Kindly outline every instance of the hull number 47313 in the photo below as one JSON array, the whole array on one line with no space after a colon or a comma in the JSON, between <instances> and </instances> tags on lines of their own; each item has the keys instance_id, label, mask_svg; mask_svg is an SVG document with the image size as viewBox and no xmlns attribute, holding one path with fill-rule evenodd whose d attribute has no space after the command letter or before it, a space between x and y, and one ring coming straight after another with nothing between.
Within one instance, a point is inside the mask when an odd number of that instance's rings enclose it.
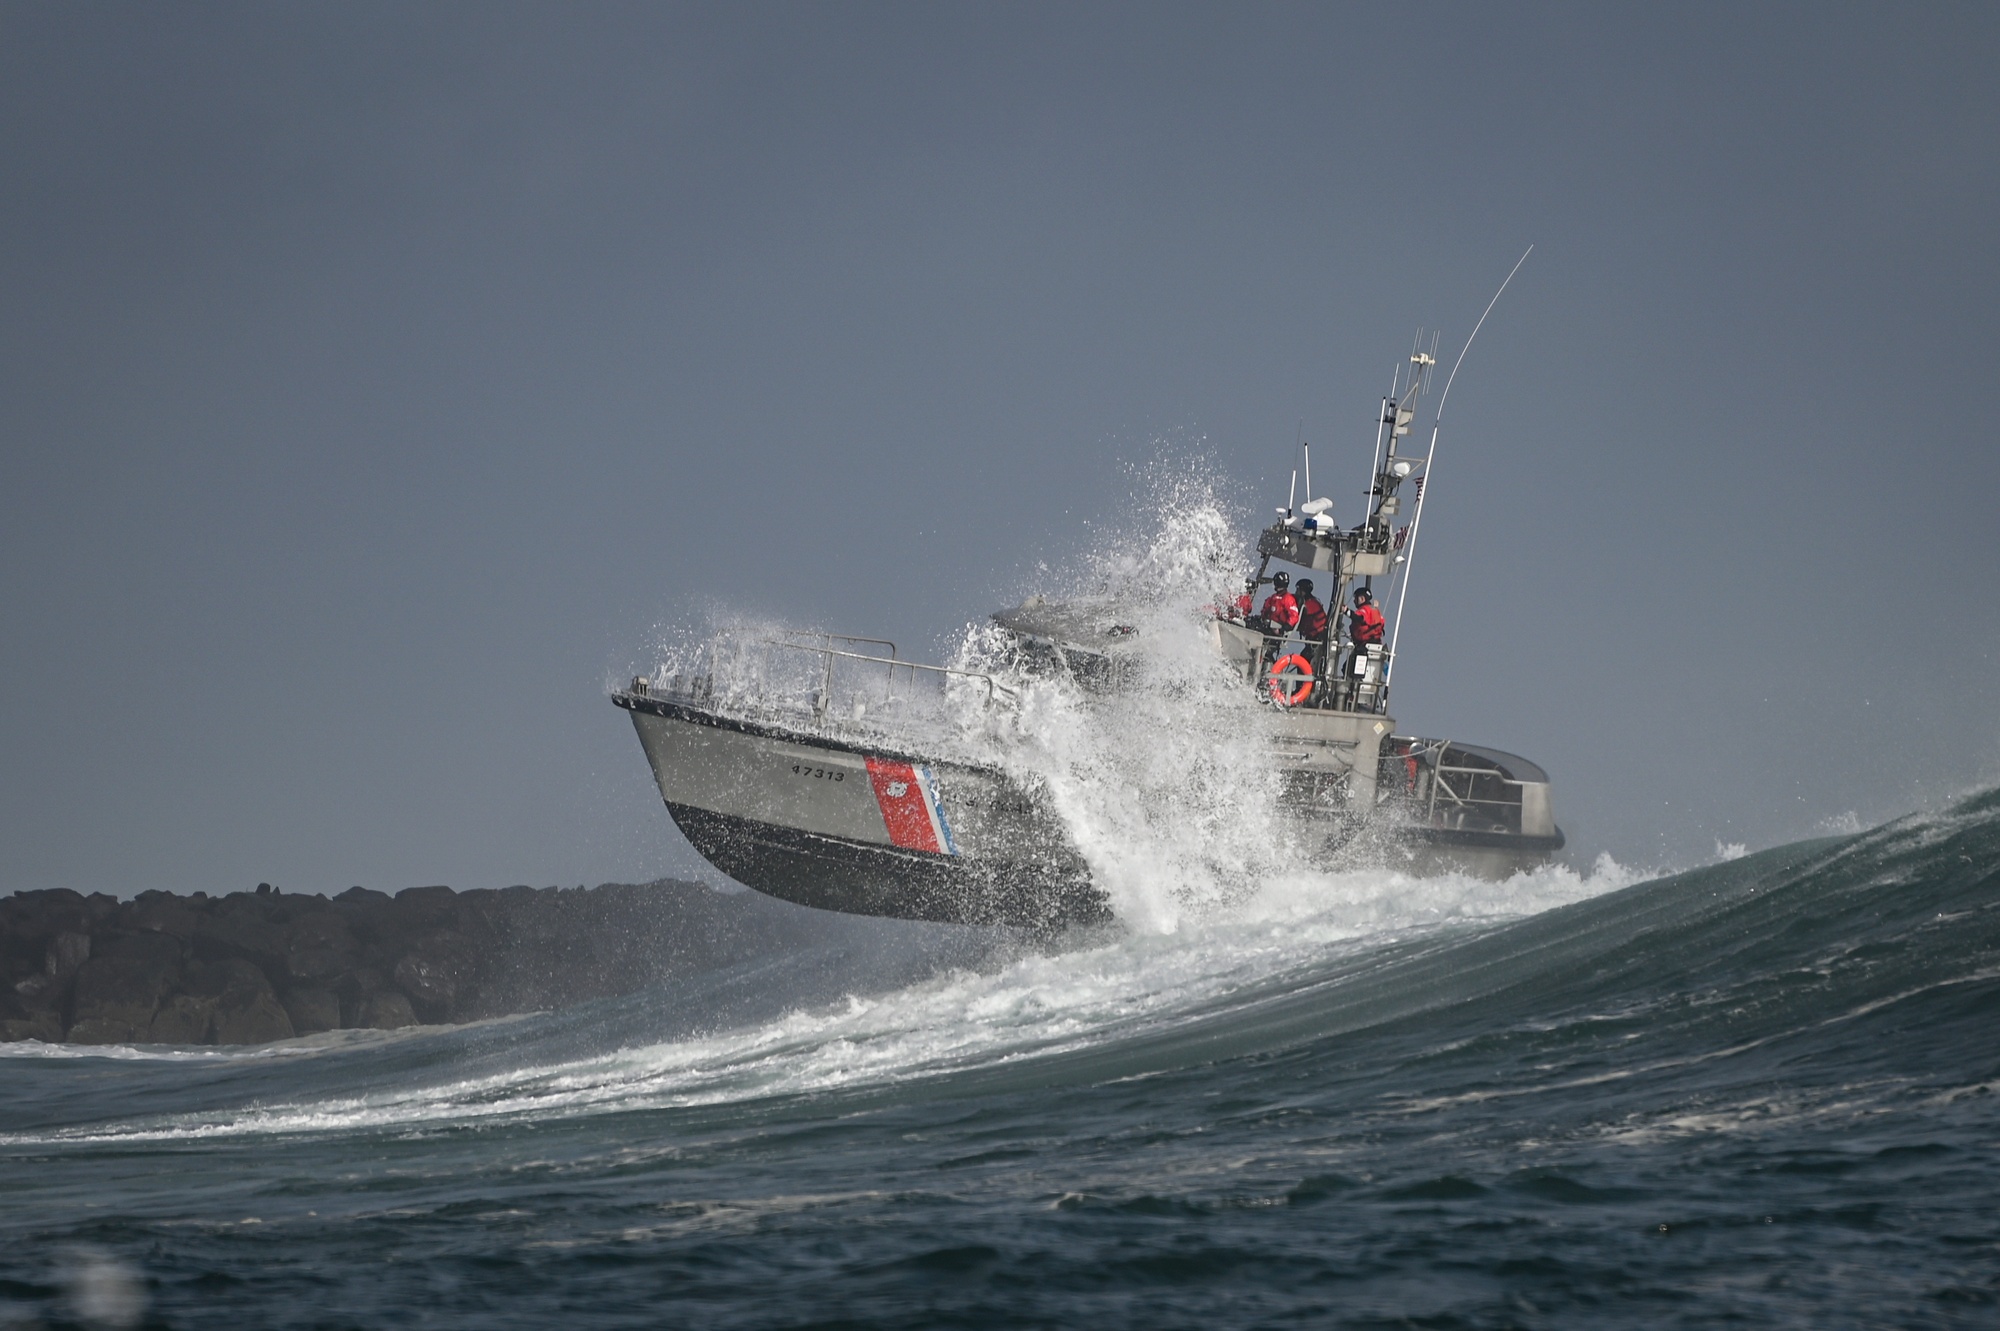
<instances>
[{"instance_id":1,"label":"hull number 47313","mask_svg":"<svg viewBox=\"0 0 2000 1331\"><path fill-rule=\"evenodd\" d=\"M795 775L817 779L824 779L839 782L844 781L846 775L843 771L813 767L800 764L795 764L790 768Z\"/></svg>"}]
</instances>

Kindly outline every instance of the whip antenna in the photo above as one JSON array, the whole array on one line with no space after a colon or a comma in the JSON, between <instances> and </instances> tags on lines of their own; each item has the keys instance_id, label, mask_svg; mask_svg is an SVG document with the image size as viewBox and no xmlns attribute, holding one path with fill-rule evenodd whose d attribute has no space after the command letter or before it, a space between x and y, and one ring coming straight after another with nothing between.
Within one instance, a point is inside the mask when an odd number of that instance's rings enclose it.
<instances>
[{"instance_id":1,"label":"whip antenna","mask_svg":"<svg viewBox=\"0 0 2000 1331\"><path fill-rule=\"evenodd\" d=\"M1392 630L1383 684L1386 693L1396 658L1396 646L1403 620L1403 610L1413 570L1415 550L1441 427L1442 416L1453 381L1479 331L1516 273L1533 251L1532 243L1510 271L1483 312L1461 350L1448 377L1434 417L1433 431L1408 535L1408 551L1400 585L1394 626Z\"/></svg>"},{"instance_id":2,"label":"whip antenna","mask_svg":"<svg viewBox=\"0 0 2000 1331\"><path fill-rule=\"evenodd\" d=\"M1303 440L1303 422L1302 417L1299 422L1295 442L1295 463L1298 450L1305 449L1305 460L1306 498L1309 503L1313 497L1311 480L1309 447ZM1296 497L1297 469L1295 465L1293 476L1294 493L1288 499L1288 517Z\"/></svg>"}]
</instances>

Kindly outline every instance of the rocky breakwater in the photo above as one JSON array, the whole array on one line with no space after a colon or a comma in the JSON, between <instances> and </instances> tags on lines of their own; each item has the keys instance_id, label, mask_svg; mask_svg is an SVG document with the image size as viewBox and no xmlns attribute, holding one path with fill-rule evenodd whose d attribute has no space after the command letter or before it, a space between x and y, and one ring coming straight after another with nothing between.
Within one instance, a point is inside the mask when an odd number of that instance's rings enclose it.
<instances>
[{"instance_id":1,"label":"rocky breakwater","mask_svg":"<svg viewBox=\"0 0 2000 1331\"><path fill-rule=\"evenodd\" d=\"M267 887L217 897L147 892L130 901L63 890L26 891L0 901L0 1039L90 1044L252 1044L345 1028L391 1029L418 1024L451 1023L572 1004L637 990L678 972L720 965L782 943L797 922L771 916L769 904L667 879L656 883L569 890L516 888L457 892L447 887L415 887L391 895L358 887L334 896L285 894Z\"/></svg>"}]
</instances>

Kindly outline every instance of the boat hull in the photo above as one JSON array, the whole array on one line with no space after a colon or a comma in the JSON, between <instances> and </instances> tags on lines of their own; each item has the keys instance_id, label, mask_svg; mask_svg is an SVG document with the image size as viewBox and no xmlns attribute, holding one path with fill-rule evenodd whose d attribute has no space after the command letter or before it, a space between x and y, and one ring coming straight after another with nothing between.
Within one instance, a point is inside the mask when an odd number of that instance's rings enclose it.
<instances>
[{"instance_id":1,"label":"boat hull","mask_svg":"<svg viewBox=\"0 0 2000 1331\"><path fill-rule=\"evenodd\" d=\"M1109 919L1109 905L1054 817L1036 798L997 773L728 717L689 702L620 694L613 699L630 713L669 812L696 850L725 874L749 887L798 904L850 913L942 922L1052 929Z\"/></svg>"},{"instance_id":2,"label":"boat hull","mask_svg":"<svg viewBox=\"0 0 2000 1331\"><path fill-rule=\"evenodd\" d=\"M679 829L706 860L746 887L805 906L858 914L958 924L999 925L1043 931L1108 920L1111 908L1059 819L1043 800L1000 773L723 714L694 700L619 693L613 700L630 713L667 808ZM1516 832L1403 824L1377 819L1375 846L1389 866L1418 874L1459 872L1497 880L1547 861L1564 843L1554 824ZM1351 819L1330 818L1322 852L1334 855L1358 829ZM1373 802L1376 727L1358 732L1368 760L1364 797ZM1304 752L1285 755L1302 779L1326 763ZM1318 818L1301 806L1302 822Z\"/></svg>"},{"instance_id":3,"label":"boat hull","mask_svg":"<svg viewBox=\"0 0 2000 1331\"><path fill-rule=\"evenodd\" d=\"M806 906L848 913L956 924L1001 925L1039 930L1107 920L1111 917L1106 898L1092 886L1084 866L1023 860L991 862L939 855L806 832L690 806L668 804L669 814L701 855L730 877L766 894Z\"/></svg>"},{"instance_id":4,"label":"boat hull","mask_svg":"<svg viewBox=\"0 0 2000 1331\"><path fill-rule=\"evenodd\" d=\"M1404 826L1395 828L1392 837L1405 857L1404 871L1423 878L1452 872L1497 881L1547 864L1567 843L1559 828L1546 836L1415 826Z\"/></svg>"}]
</instances>

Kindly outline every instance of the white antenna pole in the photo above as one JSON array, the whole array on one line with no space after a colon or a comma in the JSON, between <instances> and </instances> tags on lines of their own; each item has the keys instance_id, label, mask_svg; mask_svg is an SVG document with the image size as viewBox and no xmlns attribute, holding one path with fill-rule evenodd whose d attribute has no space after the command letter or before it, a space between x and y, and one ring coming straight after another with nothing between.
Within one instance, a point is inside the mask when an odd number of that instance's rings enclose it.
<instances>
[{"instance_id":1,"label":"white antenna pole","mask_svg":"<svg viewBox=\"0 0 2000 1331\"><path fill-rule=\"evenodd\" d=\"M1420 487L1409 530L1403 575L1389 648L1389 660L1385 669L1383 684L1386 693L1393 671L1407 593L1413 571L1414 557L1424 504L1436 452L1443 413L1452 383L1483 323L1534 248L1531 244L1511 270L1484 311L1455 362L1440 399L1433 426L1433 432L1423 471L1424 485Z\"/></svg>"},{"instance_id":2,"label":"white antenna pole","mask_svg":"<svg viewBox=\"0 0 2000 1331\"><path fill-rule=\"evenodd\" d=\"M1375 484L1375 478L1381 469L1383 442L1386 429L1393 429L1389 404L1396 396L1400 371L1399 367L1392 371L1391 394L1382 399L1382 420L1378 425L1374 451L1371 458L1370 481L1371 493L1364 499L1362 509L1364 525L1371 508L1372 490ZM1389 434L1390 445L1393 450L1393 434Z\"/></svg>"},{"instance_id":3,"label":"white antenna pole","mask_svg":"<svg viewBox=\"0 0 2000 1331\"><path fill-rule=\"evenodd\" d=\"M1307 441L1301 445L1304 451L1305 478L1308 498L1306 502L1311 502L1314 497L1310 466L1310 445Z\"/></svg>"},{"instance_id":4,"label":"white antenna pole","mask_svg":"<svg viewBox=\"0 0 2000 1331\"><path fill-rule=\"evenodd\" d=\"M1288 493L1287 516L1291 516L1294 510L1298 477L1298 470L1295 466L1291 475L1291 487Z\"/></svg>"}]
</instances>

